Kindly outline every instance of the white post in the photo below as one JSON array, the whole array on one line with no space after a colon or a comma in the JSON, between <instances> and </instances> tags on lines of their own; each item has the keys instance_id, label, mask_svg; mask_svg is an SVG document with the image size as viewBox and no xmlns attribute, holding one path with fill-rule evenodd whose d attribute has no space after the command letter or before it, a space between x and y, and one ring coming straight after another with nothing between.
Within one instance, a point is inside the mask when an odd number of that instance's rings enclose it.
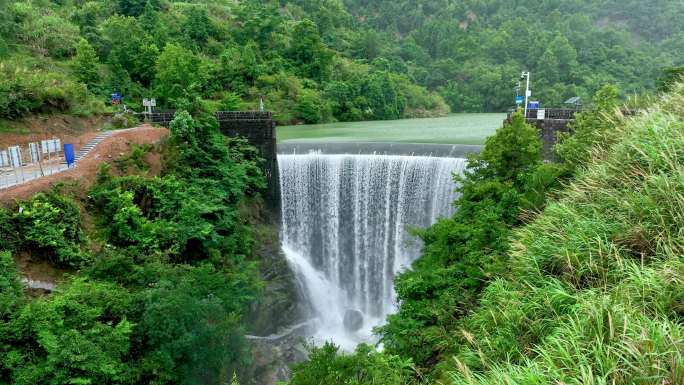
<instances>
[{"instance_id":1,"label":"white post","mask_svg":"<svg viewBox=\"0 0 684 385\"><path fill-rule=\"evenodd\" d=\"M526 79L526 88L525 95L524 116L526 120L527 118L528 104L528 99L530 95L530 89L529 91L530 81L530 73L528 72L523 72L522 74Z\"/></svg>"}]
</instances>

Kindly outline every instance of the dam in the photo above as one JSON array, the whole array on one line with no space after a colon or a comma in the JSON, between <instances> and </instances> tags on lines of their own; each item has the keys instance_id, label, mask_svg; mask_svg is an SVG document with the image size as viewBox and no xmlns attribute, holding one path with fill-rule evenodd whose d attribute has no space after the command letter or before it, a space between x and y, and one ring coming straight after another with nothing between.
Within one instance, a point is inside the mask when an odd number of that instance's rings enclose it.
<instances>
[{"instance_id":1,"label":"dam","mask_svg":"<svg viewBox=\"0 0 684 385\"><path fill-rule=\"evenodd\" d=\"M427 228L439 218L450 216L454 210L452 203L457 197L453 175L462 173L466 163L463 158L431 157L424 156L325 154L313 152L306 154L278 156L282 215L282 242L285 255L296 276L312 327L310 333L316 343L331 341L351 351L358 343L372 341L372 329L384 322L385 317L396 309L393 281L396 274L409 267L420 254L421 245L417 237L410 234L410 228ZM356 326L345 325L350 313L356 317Z\"/></svg>"},{"instance_id":2,"label":"dam","mask_svg":"<svg viewBox=\"0 0 684 385\"><path fill-rule=\"evenodd\" d=\"M226 135L244 137L257 147L266 161L264 165L269 187L265 197L279 223L282 251L300 294L298 300L303 313L299 333L315 344L331 341L345 350L353 350L358 343L376 342L372 329L384 323L386 317L397 309L394 278L413 263L421 254L421 241L411 230L428 228L440 218L454 214L453 202L458 198L457 185L454 177L463 173L467 164L467 154L481 151L481 146L476 144L361 142L330 140L315 141L309 140L278 143L271 113L247 113L217 113L221 131ZM423 126L427 120L418 120L418 125Z\"/></svg>"}]
</instances>

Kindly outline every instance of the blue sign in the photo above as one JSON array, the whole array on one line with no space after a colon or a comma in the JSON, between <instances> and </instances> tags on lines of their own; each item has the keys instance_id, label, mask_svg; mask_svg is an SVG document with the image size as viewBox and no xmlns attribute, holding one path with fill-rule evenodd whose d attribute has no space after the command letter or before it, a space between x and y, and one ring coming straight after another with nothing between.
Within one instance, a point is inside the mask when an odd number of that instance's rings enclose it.
<instances>
[{"instance_id":1,"label":"blue sign","mask_svg":"<svg viewBox=\"0 0 684 385\"><path fill-rule=\"evenodd\" d=\"M116 92L111 94L111 100L112 104L120 104L121 102L122 96L120 92Z\"/></svg>"},{"instance_id":2,"label":"blue sign","mask_svg":"<svg viewBox=\"0 0 684 385\"><path fill-rule=\"evenodd\" d=\"M528 104L528 109L539 109L540 107L540 102L538 101L530 101Z\"/></svg>"},{"instance_id":3,"label":"blue sign","mask_svg":"<svg viewBox=\"0 0 684 385\"><path fill-rule=\"evenodd\" d=\"M75 155L74 148L73 144L64 144L63 148L64 150L64 154L65 158L68 168L72 168L75 162Z\"/></svg>"},{"instance_id":4,"label":"blue sign","mask_svg":"<svg viewBox=\"0 0 684 385\"><path fill-rule=\"evenodd\" d=\"M516 96L516 104L520 105L524 103L524 97L520 95L521 96Z\"/></svg>"}]
</instances>

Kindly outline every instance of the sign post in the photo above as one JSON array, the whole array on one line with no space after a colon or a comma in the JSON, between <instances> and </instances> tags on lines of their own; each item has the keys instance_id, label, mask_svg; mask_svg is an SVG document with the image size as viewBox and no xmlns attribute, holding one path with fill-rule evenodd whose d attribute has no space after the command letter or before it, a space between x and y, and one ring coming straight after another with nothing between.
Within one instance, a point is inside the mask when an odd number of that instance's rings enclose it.
<instances>
[{"instance_id":1,"label":"sign post","mask_svg":"<svg viewBox=\"0 0 684 385\"><path fill-rule=\"evenodd\" d=\"M540 120L544 120L545 118L545 109L538 109L537 114L537 119Z\"/></svg>"},{"instance_id":2,"label":"sign post","mask_svg":"<svg viewBox=\"0 0 684 385\"><path fill-rule=\"evenodd\" d=\"M148 118L150 118L153 112L153 108L156 107L156 99L154 98L149 99L145 98L144 100L143 98L143 105L145 108L145 114L146 114Z\"/></svg>"},{"instance_id":3,"label":"sign post","mask_svg":"<svg viewBox=\"0 0 684 385\"><path fill-rule=\"evenodd\" d=\"M111 101L112 105L117 105L121 104L122 96L120 92L115 92L111 94Z\"/></svg>"},{"instance_id":4,"label":"sign post","mask_svg":"<svg viewBox=\"0 0 684 385\"><path fill-rule=\"evenodd\" d=\"M530 88L529 90L530 84L530 72L528 71L526 72L522 72L521 76L521 80L526 78L526 86L524 102L525 108L524 110L525 118L527 118L528 104L528 99L532 94Z\"/></svg>"}]
</instances>

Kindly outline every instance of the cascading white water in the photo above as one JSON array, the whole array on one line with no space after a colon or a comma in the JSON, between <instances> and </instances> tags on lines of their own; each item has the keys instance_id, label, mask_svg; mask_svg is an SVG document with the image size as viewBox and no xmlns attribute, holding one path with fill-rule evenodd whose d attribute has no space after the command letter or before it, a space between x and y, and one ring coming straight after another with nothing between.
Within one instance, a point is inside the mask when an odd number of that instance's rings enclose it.
<instances>
[{"instance_id":1,"label":"cascading white water","mask_svg":"<svg viewBox=\"0 0 684 385\"><path fill-rule=\"evenodd\" d=\"M281 185L283 220L282 240L284 252L297 276L304 295L317 322L313 336L317 342L332 340L346 349L352 349L357 343L371 340L373 327L378 325L396 308L393 281L396 274L410 265L420 252L420 242L408 233L410 227L426 228L439 218L452 215L454 210L452 203L457 197L453 175L462 173L466 163L464 159L447 158L374 155L327 155L312 153L304 155L280 155L278 159ZM343 326L343 320L349 310L363 313L363 327L354 333Z\"/></svg>"}]
</instances>

